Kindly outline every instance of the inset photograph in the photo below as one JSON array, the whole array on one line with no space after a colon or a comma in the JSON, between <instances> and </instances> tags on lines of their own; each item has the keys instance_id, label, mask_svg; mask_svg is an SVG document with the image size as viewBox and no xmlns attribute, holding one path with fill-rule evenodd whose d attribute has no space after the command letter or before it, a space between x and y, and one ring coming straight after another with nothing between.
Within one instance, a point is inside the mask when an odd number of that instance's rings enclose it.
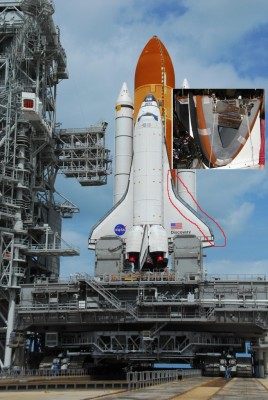
<instances>
[{"instance_id":1,"label":"inset photograph","mask_svg":"<svg viewBox=\"0 0 268 400\"><path fill-rule=\"evenodd\" d=\"M263 169L265 165L265 89L190 89L173 89L173 169L210 169L214 168L227 169Z\"/></svg>"}]
</instances>

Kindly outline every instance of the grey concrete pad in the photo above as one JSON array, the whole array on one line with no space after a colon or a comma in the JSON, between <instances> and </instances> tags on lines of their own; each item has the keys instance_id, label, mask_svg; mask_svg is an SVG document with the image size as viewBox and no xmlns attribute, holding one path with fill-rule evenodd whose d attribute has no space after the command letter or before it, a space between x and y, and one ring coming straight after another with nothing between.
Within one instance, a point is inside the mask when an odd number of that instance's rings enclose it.
<instances>
[{"instance_id":1,"label":"grey concrete pad","mask_svg":"<svg viewBox=\"0 0 268 400\"><path fill-rule=\"evenodd\" d=\"M0 399L7 400L91 400L95 399L120 400L185 400L183 399L196 400L268 400L268 379L261 380L259 379L235 378L228 382L221 378L196 377L178 381L129 392L125 392L118 390L70 390L46 391L10 392L0 393Z\"/></svg>"},{"instance_id":2,"label":"grey concrete pad","mask_svg":"<svg viewBox=\"0 0 268 400\"><path fill-rule=\"evenodd\" d=\"M28 391L27 393L23 392L14 391L2 393L0 393L0 399L3 400L85 400L101 398L106 398L107 395L114 393L120 393L116 390L61 390L53 391L48 390L46 391Z\"/></svg>"},{"instance_id":3,"label":"grey concrete pad","mask_svg":"<svg viewBox=\"0 0 268 400\"><path fill-rule=\"evenodd\" d=\"M268 379L262 380L246 378L235 378L230 380L218 393L211 398L211 400L220 400L224 399L229 400L268 400L268 391L263 383L267 383Z\"/></svg>"}]
</instances>

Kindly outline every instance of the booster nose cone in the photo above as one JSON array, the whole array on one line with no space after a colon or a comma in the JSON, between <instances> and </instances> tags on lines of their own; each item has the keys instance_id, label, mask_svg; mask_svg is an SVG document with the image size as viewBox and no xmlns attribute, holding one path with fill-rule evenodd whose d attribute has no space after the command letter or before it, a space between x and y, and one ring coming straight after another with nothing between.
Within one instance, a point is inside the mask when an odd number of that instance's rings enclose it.
<instances>
[{"instance_id":1,"label":"booster nose cone","mask_svg":"<svg viewBox=\"0 0 268 400\"><path fill-rule=\"evenodd\" d=\"M184 78L182 82L181 88L182 87L184 89L189 89L190 87L189 83L187 79L188 78Z\"/></svg>"},{"instance_id":2,"label":"booster nose cone","mask_svg":"<svg viewBox=\"0 0 268 400\"><path fill-rule=\"evenodd\" d=\"M130 96L128 88L126 83L124 82L121 88L119 95L117 99L116 104L117 105L125 104L133 107L133 102Z\"/></svg>"}]
</instances>

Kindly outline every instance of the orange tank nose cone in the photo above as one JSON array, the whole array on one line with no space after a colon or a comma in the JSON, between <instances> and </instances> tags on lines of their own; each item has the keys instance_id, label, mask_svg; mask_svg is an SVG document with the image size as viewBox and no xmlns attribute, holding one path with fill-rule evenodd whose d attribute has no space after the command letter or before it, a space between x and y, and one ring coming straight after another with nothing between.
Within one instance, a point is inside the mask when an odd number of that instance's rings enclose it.
<instances>
[{"instance_id":1,"label":"orange tank nose cone","mask_svg":"<svg viewBox=\"0 0 268 400\"><path fill-rule=\"evenodd\" d=\"M171 59L167 50L164 45L157 36L153 36L148 42L144 48L139 58L136 69L135 76L135 90L141 86L147 85L148 83L153 84L163 84L163 71L165 74L165 80L164 84L172 88L176 87L175 86L175 77L173 65Z\"/></svg>"}]
</instances>

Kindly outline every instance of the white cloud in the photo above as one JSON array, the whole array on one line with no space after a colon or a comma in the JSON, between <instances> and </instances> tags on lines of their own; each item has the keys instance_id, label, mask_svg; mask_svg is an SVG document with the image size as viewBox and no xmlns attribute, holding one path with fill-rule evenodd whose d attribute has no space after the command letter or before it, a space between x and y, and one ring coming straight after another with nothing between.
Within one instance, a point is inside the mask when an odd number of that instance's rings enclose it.
<instances>
[{"instance_id":1,"label":"white cloud","mask_svg":"<svg viewBox=\"0 0 268 400\"><path fill-rule=\"evenodd\" d=\"M230 0L207 0L204 2L198 2L194 0L184 0L183 3L187 8L187 12L179 19L179 24L176 25L176 18L174 21L173 31L174 35L180 33L188 46L189 53L194 51L197 57L205 59L209 62L225 55L232 45L242 39L245 34L261 24L267 23L267 19L264 10L267 10L267 2L264 0L256 0L253 14L251 11L252 4L250 0L245 0L242 5L241 2Z\"/></svg>"},{"instance_id":2,"label":"white cloud","mask_svg":"<svg viewBox=\"0 0 268 400\"><path fill-rule=\"evenodd\" d=\"M244 261L246 260L236 260L220 259L216 262L209 262L205 263L204 267L207 271L208 275L212 276L217 274L230 276L239 275L241 280L243 276L255 275L253 276L262 275L267 276L268 266L268 259L252 260Z\"/></svg>"},{"instance_id":3,"label":"white cloud","mask_svg":"<svg viewBox=\"0 0 268 400\"><path fill-rule=\"evenodd\" d=\"M259 171L224 171L212 170L210 171L197 171L197 198L200 203L208 213L217 218L221 218L227 214L234 212L240 205L247 196L251 196L251 201L258 201L263 199L267 199L268 193L268 187L267 183L268 175L267 170Z\"/></svg>"},{"instance_id":4,"label":"white cloud","mask_svg":"<svg viewBox=\"0 0 268 400\"><path fill-rule=\"evenodd\" d=\"M243 202L239 207L228 214L228 210L226 217L222 220L218 221L221 223L229 237L233 236L233 235L243 231L245 228L248 221L253 214L254 210L254 204L246 202Z\"/></svg>"},{"instance_id":5,"label":"white cloud","mask_svg":"<svg viewBox=\"0 0 268 400\"><path fill-rule=\"evenodd\" d=\"M62 83L59 88L58 119L66 126L82 126L94 123L101 117L109 121L112 137L115 102L123 81L126 81L132 94L133 90L134 73L137 61L143 47L153 35L157 34L166 46L173 60L176 76L177 86L181 83L184 77L187 77L192 87L210 86L235 87L260 86L267 85L268 81L258 77L257 70L255 79L240 77L232 64L223 61L222 55L228 51L232 45L243 37L244 33L266 20L265 5L267 0L257 0L258 6L254 7L254 16L250 11L253 5L245 6L249 1L245 0L243 7L232 0L198 2L189 0L173 3L173 9L185 7L188 12L179 14L175 12L165 13L163 18L153 11L160 9L160 3L156 1L126 1L121 0L90 2L83 0L77 0L75 8L71 2L55 0L56 9L55 20L60 24L62 41L67 52L70 75L70 80ZM230 22L227 30L226 21ZM112 138L108 139L112 146ZM230 23L235 20L235 24Z\"/></svg>"},{"instance_id":6,"label":"white cloud","mask_svg":"<svg viewBox=\"0 0 268 400\"><path fill-rule=\"evenodd\" d=\"M233 245L233 241L237 239L246 241L255 232L256 236L252 240L252 252L255 252L254 242L258 240L257 238L262 236L267 229L268 219L267 200L268 196L267 177L267 171L198 171L197 176L197 199L202 209L211 217L218 222L224 231L227 238L227 252ZM208 220L216 239L215 243L218 245L223 243L222 233L214 223Z\"/></svg>"}]
</instances>

